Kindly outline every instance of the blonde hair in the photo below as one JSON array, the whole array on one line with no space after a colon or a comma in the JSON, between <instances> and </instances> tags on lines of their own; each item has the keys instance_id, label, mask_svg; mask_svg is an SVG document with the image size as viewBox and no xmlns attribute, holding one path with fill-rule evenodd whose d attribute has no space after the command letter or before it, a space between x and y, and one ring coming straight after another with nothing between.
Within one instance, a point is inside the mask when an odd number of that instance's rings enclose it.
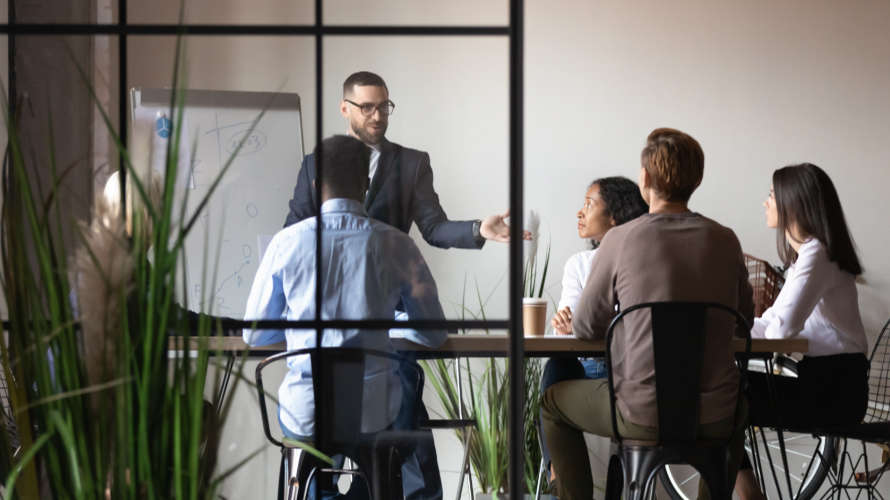
<instances>
[{"instance_id":1,"label":"blonde hair","mask_svg":"<svg viewBox=\"0 0 890 500\"><path fill-rule=\"evenodd\" d=\"M163 188L161 175L150 169L146 176L142 176L141 182L148 200L142 198L133 184L132 178L128 176L126 190L127 202L126 232L129 236L134 237L134 227L139 227L141 241L149 241L153 231L153 227L149 207L154 211L159 210L162 204ZM101 214L102 222L107 226L111 225L110 218L121 218L121 205L119 172L115 171L108 179L103 191L104 205L103 209L96 214Z\"/></svg>"},{"instance_id":2,"label":"blonde hair","mask_svg":"<svg viewBox=\"0 0 890 500\"><path fill-rule=\"evenodd\" d=\"M659 197L672 202L686 202L701 182L703 176L704 160L704 154L698 141L689 135L676 129L666 128L659 128L652 131L647 138L646 146L642 149L641 158L642 167L646 170L652 185Z\"/></svg>"}]
</instances>

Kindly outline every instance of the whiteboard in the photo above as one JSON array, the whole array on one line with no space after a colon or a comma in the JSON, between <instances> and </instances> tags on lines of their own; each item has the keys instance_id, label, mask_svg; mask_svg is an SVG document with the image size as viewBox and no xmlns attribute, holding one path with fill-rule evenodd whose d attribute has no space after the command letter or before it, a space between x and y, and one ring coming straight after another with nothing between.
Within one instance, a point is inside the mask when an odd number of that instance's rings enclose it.
<instances>
[{"instance_id":1,"label":"whiteboard","mask_svg":"<svg viewBox=\"0 0 890 500\"><path fill-rule=\"evenodd\" d=\"M177 301L190 309L220 316L243 317L247 296L263 251L273 235L282 228L303 155L300 101L298 94L201 90L187 90L176 192L179 206L186 199L187 221L243 138L250 133L185 242L185 279L187 296L183 297L181 280L177 286ZM172 133L170 109L171 89L134 89L130 91L131 102L130 153L134 168L151 168L163 174L167 143ZM251 132L251 125L265 108L266 112Z\"/></svg>"}]
</instances>

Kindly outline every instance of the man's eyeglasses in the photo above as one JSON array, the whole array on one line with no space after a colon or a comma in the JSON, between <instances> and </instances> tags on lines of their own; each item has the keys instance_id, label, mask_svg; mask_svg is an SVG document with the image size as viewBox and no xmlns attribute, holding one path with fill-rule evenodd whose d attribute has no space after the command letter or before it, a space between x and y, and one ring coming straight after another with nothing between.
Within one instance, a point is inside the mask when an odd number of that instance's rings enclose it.
<instances>
[{"instance_id":1,"label":"man's eyeglasses","mask_svg":"<svg viewBox=\"0 0 890 500\"><path fill-rule=\"evenodd\" d=\"M374 113L375 109L385 116L391 115L394 111L395 105L392 101L388 100L376 105L373 103L366 103L360 104L345 98L344 101L359 108L363 116L370 116Z\"/></svg>"}]
</instances>

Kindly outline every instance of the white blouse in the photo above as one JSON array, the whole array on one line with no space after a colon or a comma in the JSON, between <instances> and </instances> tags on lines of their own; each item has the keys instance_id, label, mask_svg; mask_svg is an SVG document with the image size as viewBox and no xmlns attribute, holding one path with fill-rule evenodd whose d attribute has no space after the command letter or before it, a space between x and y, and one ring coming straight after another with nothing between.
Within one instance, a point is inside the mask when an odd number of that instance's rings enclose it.
<instances>
[{"instance_id":1,"label":"white blouse","mask_svg":"<svg viewBox=\"0 0 890 500\"><path fill-rule=\"evenodd\" d=\"M596 249L579 252L573 255L566 261L562 282L562 290L560 299L557 310L561 310L565 307L569 307L572 312L574 311L591 269L593 258L596 252Z\"/></svg>"},{"instance_id":2,"label":"white blouse","mask_svg":"<svg viewBox=\"0 0 890 500\"><path fill-rule=\"evenodd\" d=\"M785 283L773 305L763 313L762 317L755 318L751 334L753 338L766 338L777 339L799 336L809 340L809 356L823 356L844 353L866 353L868 345L858 307L858 297L854 275L840 269L836 263L829 260L826 249L820 241L813 238L801 244L797 259L788 269Z\"/></svg>"}]
</instances>

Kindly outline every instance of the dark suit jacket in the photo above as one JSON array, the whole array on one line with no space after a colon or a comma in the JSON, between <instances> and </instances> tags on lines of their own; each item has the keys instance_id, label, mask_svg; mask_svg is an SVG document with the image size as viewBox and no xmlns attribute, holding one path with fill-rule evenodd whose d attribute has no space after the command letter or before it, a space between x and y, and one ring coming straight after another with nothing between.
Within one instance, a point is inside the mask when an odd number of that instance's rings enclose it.
<instances>
[{"instance_id":1,"label":"dark suit jacket","mask_svg":"<svg viewBox=\"0 0 890 500\"><path fill-rule=\"evenodd\" d=\"M393 226L406 233L410 230L412 222L416 223L424 239L435 247L481 248L485 240L474 238L472 229L473 221L449 221L441 206L433 185L433 176L428 153L404 147L384 140L376 172L371 182L365 202L365 207L369 216ZM298 178L293 197L289 203L290 210L285 223L285 227L315 215L317 206L313 181L316 177L314 155L305 156Z\"/></svg>"}]
</instances>

